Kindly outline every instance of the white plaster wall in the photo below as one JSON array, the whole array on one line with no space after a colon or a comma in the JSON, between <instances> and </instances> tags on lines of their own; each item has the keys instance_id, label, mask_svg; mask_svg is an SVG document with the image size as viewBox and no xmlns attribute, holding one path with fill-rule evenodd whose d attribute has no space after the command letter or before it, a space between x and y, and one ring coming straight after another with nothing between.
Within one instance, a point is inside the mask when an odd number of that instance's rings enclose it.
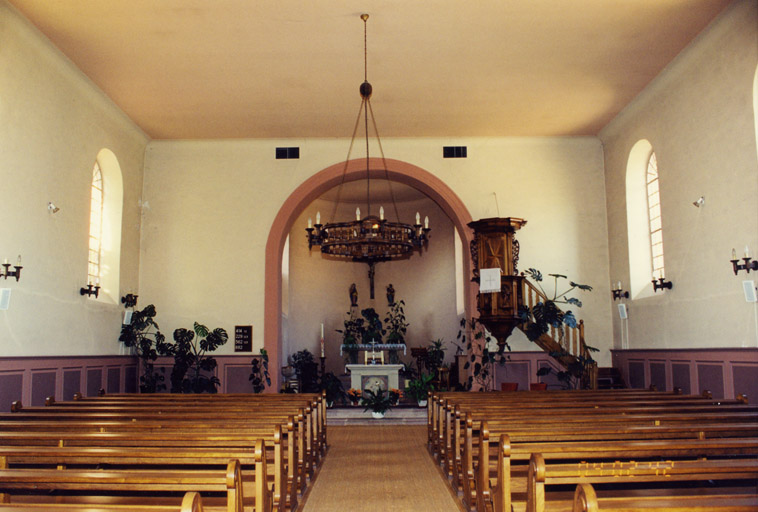
<instances>
[{"instance_id":1,"label":"white plaster wall","mask_svg":"<svg viewBox=\"0 0 758 512\"><path fill-rule=\"evenodd\" d=\"M13 262L20 253L23 259L22 280L0 280L0 288L11 288L10 309L0 312L0 356L119 354L120 347L117 341L123 308L120 304L89 300L79 295L79 287L86 286L90 190L93 164L100 149L108 148L117 156L123 176L124 198L119 293L138 292L140 214L137 202L141 194L143 158L147 139L124 114L33 27L4 1L0 1L0 161L1 176L0 195L0 259L8 258ZM51 216L46 209L51 200L61 209Z\"/></svg>"},{"instance_id":2,"label":"white plaster wall","mask_svg":"<svg viewBox=\"0 0 758 512\"><path fill-rule=\"evenodd\" d=\"M599 136L604 144L609 235L611 278L629 284L629 271L625 187L626 164L632 146L642 138L649 139L656 153L659 165L666 275L674 284L673 290L645 299L629 301L629 348L681 348L758 346L758 326L755 305L745 303L741 280L755 277L742 273L736 278L729 260L733 246L741 256L746 244L758 252L758 166L753 101L753 82L758 62L758 4L751 0L738 0L673 61ZM623 325L614 314L614 339L619 348ZM706 205L696 209L692 204L701 195L705 195Z\"/></svg>"},{"instance_id":3,"label":"white plaster wall","mask_svg":"<svg viewBox=\"0 0 758 512\"><path fill-rule=\"evenodd\" d=\"M264 262L265 243L274 218L286 198L309 176L343 159L350 139L291 139L285 140L193 141L151 141L146 152L144 197L150 204L144 213L140 283L140 304L156 303L162 328L169 333L178 326L191 326L195 320L231 331L235 325L254 325L254 352L263 346ZM595 286L595 291L585 296L585 306L577 315L587 321L588 344L610 349L611 319L602 149L598 138L383 139L386 157L407 161L437 175L460 196L474 219L496 216L526 217L528 225L517 234L522 246L520 268L536 267L543 271L568 274L572 279ZM442 159L442 145L468 145L468 159ZM300 160L274 160L275 146L300 146ZM297 304L299 289L291 283L289 305ZM305 236L296 229L290 244L305 244ZM294 317L288 316L289 339L294 339ZM602 365L611 361L606 349L598 356ZM400 297L405 294L401 284L394 283ZM221 348L220 353L232 353L231 344ZM342 299L336 307L344 309L347 303ZM379 286L386 286L384 278L378 277ZM496 210L494 191L500 205ZM456 312L453 297L451 311Z\"/></svg>"}]
</instances>

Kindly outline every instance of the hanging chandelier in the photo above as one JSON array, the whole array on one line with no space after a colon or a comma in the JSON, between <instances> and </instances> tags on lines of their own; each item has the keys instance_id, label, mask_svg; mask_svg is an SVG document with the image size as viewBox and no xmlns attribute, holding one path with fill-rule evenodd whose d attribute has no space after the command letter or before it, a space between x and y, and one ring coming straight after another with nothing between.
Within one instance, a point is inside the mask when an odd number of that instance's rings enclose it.
<instances>
[{"instance_id":1,"label":"hanging chandelier","mask_svg":"<svg viewBox=\"0 0 758 512\"><path fill-rule=\"evenodd\" d=\"M365 132L367 190L366 195L366 217L361 217L361 208L356 208L354 220L321 224L320 211L316 216L316 223L312 224L312 219L308 218L307 237L310 250L313 246L319 246L322 253L340 259L369 264L369 275L371 282L371 298L374 299L373 286L374 265L379 262L409 258L415 249L419 251L428 244L428 236L430 231L428 216L421 225L420 213L416 213L415 224L408 224L400 222L385 159L370 102L373 87L367 80L367 48L366 27L369 14L361 14L364 25L364 80L359 89L362 100L352 136L334 209L335 216L346 174L351 153L362 115ZM397 222L392 222L385 218L383 206L379 207L378 216L372 214L371 193L371 182L369 172L369 113L376 137L395 215Z\"/></svg>"}]
</instances>

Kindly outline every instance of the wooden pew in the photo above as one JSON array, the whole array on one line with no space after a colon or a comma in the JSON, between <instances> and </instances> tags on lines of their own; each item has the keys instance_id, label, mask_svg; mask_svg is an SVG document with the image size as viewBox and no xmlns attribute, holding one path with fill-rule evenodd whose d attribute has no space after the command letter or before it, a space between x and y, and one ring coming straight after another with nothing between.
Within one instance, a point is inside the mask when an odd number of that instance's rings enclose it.
<instances>
[{"instance_id":1,"label":"wooden pew","mask_svg":"<svg viewBox=\"0 0 758 512\"><path fill-rule=\"evenodd\" d=\"M36 468L22 469L0 469L0 490L6 503L17 501L35 501L41 504L51 499L50 492L57 493L53 500L81 504L102 502L110 504L120 502L126 505L148 501L163 502L170 499L170 493L187 491L224 493L226 497L224 508L227 512L244 512L244 497L239 461L231 460L225 470L114 470L102 471ZM271 512L271 505L263 489L256 489L255 505L247 510ZM140 492L139 499L128 495Z\"/></svg>"},{"instance_id":2,"label":"wooden pew","mask_svg":"<svg viewBox=\"0 0 758 512\"><path fill-rule=\"evenodd\" d=\"M568 484L589 483L595 485L611 485L614 497L624 495L626 484L630 487L635 486L654 484L657 494L670 487L675 492L677 485L687 481L690 493L695 491L691 484L698 483L707 492L718 493L718 482L728 481L733 484L737 481L744 486L755 489L758 482L758 459L671 460L661 461L648 461L644 460L603 462L584 461L579 463L546 462L542 454L532 453L528 471L526 512L545 512L550 495L548 487ZM566 509L571 507L571 500L561 504L554 501L549 503L551 511L561 505ZM730 490L725 487L722 491Z\"/></svg>"},{"instance_id":3,"label":"wooden pew","mask_svg":"<svg viewBox=\"0 0 758 512\"><path fill-rule=\"evenodd\" d=\"M538 453L545 459L552 461L611 461L653 460L668 459L696 460L703 457L716 459L731 456L742 456L755 460L758 456L758 437L751 438L658 440L589 441L570 443L561 442L511 443L506 434L501 434L498 445L495 477L492 485L489 461L476 465L476 475L467 476L470 507L476 504L478 510L486 510L491 501L495 512L510 511L514 493L524 494L527 490L526 479L527 475L525 463L531 459L532 454ZM488 443L486 430L482 434L485 447ZM521 463L520 467L514 466L514 462Z\"/></svg>"},{"instance_id":4,"label":"wooden pew","mask_svg":"<svg viewBox=\"0 0 758 512\"><path fill-rule=\"evenodd\" d=\"M95 506L90 504L83 505L77 504L49 503L0 503L0 512L204 512L201 495L196 492L187 492L182 500L180 507L156 505L143 505L135 504L125 505L99 504Z\"/></svg>"},{"instance_id":5,"label":"wooden pew","mask_svg":"<svg viewBox=\"0 0 758 512\"><path fill-rule=\"evenodd\" d=\"M681 495L676 495L624 497L612 497L598 498L591 484L584 483L578 485L574 495L572 511L577 512L706 512L755 512L758 508L758 494L738 495L730 494L716 495L710 494L689 496Z\"/></svg>"}]
</instances>

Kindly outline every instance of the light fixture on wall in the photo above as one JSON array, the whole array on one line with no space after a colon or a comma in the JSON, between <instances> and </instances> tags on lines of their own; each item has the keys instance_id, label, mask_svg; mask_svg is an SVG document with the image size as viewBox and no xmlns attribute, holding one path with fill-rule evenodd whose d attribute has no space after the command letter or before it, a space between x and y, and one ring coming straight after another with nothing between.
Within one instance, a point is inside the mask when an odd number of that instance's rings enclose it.
<instances>
[{"instance_id":1,"label":"light fixture on wall","mask_svg":"<svg viewBox=\"0 0 758 512\"><path fill-rule=\"evenodd\" d=\"M699 208L705 204L705 200L704 196L700 196L697 200L692 203L694 206Z\"/></svg>"},{"instance_id":2,"label":"light fixture on wall","mask_svg":"<svg viewBox=\"0 0 758 512\"><path fill-rule=\"evenodd\" d=\"M752 260L749 247L745 246L744 256L741 260L745 262L740 265L740 259L737 258L736 251L733 247L732 252L732 259L730 260L733 266L733 271L736 276L740 270L745 270L748 274L751 270L758 271L758 260Z\"/></svg>"},{"instance_id":3,"label":"light fixture on wall","mask_svg":"<svg viewBox=\"0 0 758 512\"><path fill-rule=\"evenodd\" d=\"M364 25L364 80L359 89L362 100L344 167L343 174L334 209L336 213L342 187L345 181L350 155L356 136L362 113L364 118L366 157L366 177L367 181L366 204L366 215L362 218L360 208L356 208L354 220L321 224L321 214L317 212L315 225L309 217L306 230L309 249L319 245L322 253L340 259L369 264L370 298L374 299L374 275L376 263L410 257L415 249L420 252L428 243L428 236L430 231L428 216L421 225L420 213L416 212L415 225L400 222L389 178L389 173L385 163L384 169L397 222L390 222L385 218L383 206L379 208L378 216L372 214L369 162L369 112L383 163L385 159L370 101L372 86L367 80L367 60L366 27L369 14L361 14Z\"/></svg>"},{"instance_id":4,"label":"light fixture on wall","mask_svg":"<svg viewBox=\"0 0 758 512\"><path fill-rule=\"evenodd\" d=\"M3 269L0 272L0 276L7 280L8 277L15 277L18 282L20 278L20 271L23 267L21 257L19 254L16 264L13 266L15 270L10 270L11 265L6 257L2 265Z\"/></svg>"},{"instance_id":5,"label":"light fixture on wall","mask_svg":"<svg viewBox=\"0 0 758 512\"><path fill-rule=\"evenodd\" d=\"M627 291L623 291L622 289L622 285L621 281L617 281L616 284L615 289L612 289L612 295L614 300L618 300L622 298L629 298L629 292Z\"/></svg>"},{"instance_id":6,"label":"light fixture on wall","mask_svg":"<svg viewBox=\"0 0 758 512\"><path fill-rule=\"evenodd\" d=\"M125 308L135 307L137 303L138 295L136 295L129 293L122 297L121 296L121 301L124 305Z\"/></svg>"},{"instance_id":7,"label":"light fixture on wall","mask_svg":"<svg viewBox=\"0 0 758 512\"><path fill-rule=\"evenodd\" d=\"M94 295L97 298L99 295L100 286L99 285L99 279L93 287L93 283L88 283L87 287L80 288L80 295L84 296L85 295L90 296Z\"/></svg>"},{"instance_id":8,"label":"light fixture on wall","mask_svg":"<svg viewBox=\"0 0 758 512\"><path fill-rule=\"evenodd\" d=\"M60 208L56 206L53 202L48 202L47 208L49 213L54 214L60 211Z\"/></svg>"},{"instance_id":9,"label":"light fixture on wall","mask_svg":"<svg viewBox=\"0 0 758 512\"><path fill-rule=\"evenodd\" d=\"M652 280L654 292L656 292L659 290L663 290L667 289L671 290L673 287L673 283L670 281L666 281L662 275L656 280L654 275Z\"/></svg>"}]
</instances>

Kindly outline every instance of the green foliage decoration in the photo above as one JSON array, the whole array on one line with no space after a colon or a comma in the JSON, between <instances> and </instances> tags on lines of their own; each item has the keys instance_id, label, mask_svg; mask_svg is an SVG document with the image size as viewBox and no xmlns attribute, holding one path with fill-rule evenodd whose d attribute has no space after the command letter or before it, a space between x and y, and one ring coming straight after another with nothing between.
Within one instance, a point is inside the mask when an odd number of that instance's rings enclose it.
<instances>
[{"instance_id":1,"label":"green foliage decoration","mask_svg":"<svg viewBox=\"0 0 758 512\"><path fill-rule=\"evenodd\" d=\"M464 386L465 390L472 390L476 384L481 390L488 391L492 390L494 383L494 373L495 365L504 366L510 357L504 352L512 350L506 341L499 345L497 351L489 350L495 342L483 325L478 319L474 318L467 321L464 317L460 323L460 328L457 338L462 345L466 346L468 357L463 369L472 369Z\"/></svg>"},{"instance_id":2,"label":"green foliage decoration","mask_svg":"<svg viewBox=\"0 0 758 512\"><path fill-rule=\"evenodd\" d=\"M127 325L122 325L119 341L123 342L126 347L132 348L142 364L142 374L140 378L140 393L154 393L166 389L164 369L156 370L154 364L159 355L169 355L170 347L165 341L165 336L160 332L158 324L155 322L156 308L151 304L141 310L133 312L131 323Z\"/></svg>"},{"instance_id":3,"label":"green foliage decoration","mask_svg":"<svg viewBox=\"0 0 758 512\"><path fill-rule=\"evenodd\" d=\"M228 333L222 328L210 329L204 325L195 322L192 330L181 328L175 330L173 334L174 343L171 347L171 353L174 357L174 365L171 375L172 393L216 393L220 381L213 373L218 364L215 359L207 354L228 342Z\"/></svg>"},{"instance_id":4,"label":"green foliage decoration","mask_svg":"<svg viewBox=\"0 0 758 512\"><path fill-rule=\"evenodd\" d=\"M249 379L253 388L253 392L257 394L263 392L267 386L271 386L271 381L269 373L269 358L266 349L260 348L260 355L252 359L251 364L252 370Z\"/></svg>"},{"instance_id":5,"label":"green foliage decoration","mask_svg":"<svg viewBox=\"0 0 758 512\"><path fill-rule=\"evenodd\" d=\"M384 413L392 407L394 400L389 395L389 393L380 389L375 392L369 389L365 389L363 392L363 396L360 402L364 407L364 411L370 410L377 413Z\"/></svg>"}]
</instances>

